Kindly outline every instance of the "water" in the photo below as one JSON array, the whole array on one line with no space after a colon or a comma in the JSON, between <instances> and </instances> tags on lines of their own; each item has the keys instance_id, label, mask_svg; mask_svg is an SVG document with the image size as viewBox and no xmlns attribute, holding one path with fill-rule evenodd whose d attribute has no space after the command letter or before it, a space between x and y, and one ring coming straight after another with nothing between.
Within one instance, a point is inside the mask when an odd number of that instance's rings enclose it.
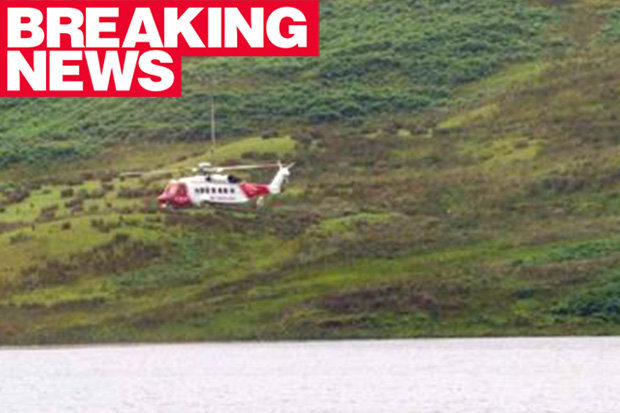
<instances>
[{"instance_id":1,"label":"water","mask_svg":"<svg viewBox=\"0 0 620 413\"><path fill-rule=\"evenodd\" d=\"M546 338L530 339L420 340L252 344L208 344L141 346L114 346L38 349L0 349L0 412L296 412L413 412L417 413L484 412L545 412L608 413L620 411L620 338Z\"/></svg>"}]
</instances>

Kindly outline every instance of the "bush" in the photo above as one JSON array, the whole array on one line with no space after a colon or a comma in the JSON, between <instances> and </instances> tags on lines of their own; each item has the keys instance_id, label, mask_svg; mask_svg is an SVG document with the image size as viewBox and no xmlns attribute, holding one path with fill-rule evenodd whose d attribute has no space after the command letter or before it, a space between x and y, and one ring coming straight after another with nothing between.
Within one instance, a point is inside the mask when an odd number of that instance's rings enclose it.
<instances>
[{"instance_id":1,"label":"bush","mask_svg":"<svg viewBox=\"0 0 620 413\"><path fill-rule=\"evenodd\" d=\"M25 242L30 240L34 238L32 235L25 234L20 232L20 233L13 235L9 238L9 243L11 244L15 244Z\"/></svg>"},{"instance_id":2,"label":"bush","mask_svg":"<svg viewBox=\"0 0 620 413\"><path fill-rule=\"evenodd\" d=\"M37 221L49 221L54 219L56 214L56 212L59 208L59 204L55 204L43 208L41 209L37 218Z\"/></svg>"},{"instance_id":3,"label":"bush","mask_svg":"<svg viewBox=\"0 0 620 413\"><path fill-rule=\"evenodd\" d=\"M567 316L575 316L593 318L598 318L609 321L620 322L620 282L616 282L572 297L555 307L554 312L555 314Z\"/></svg>"},{"instance_id":4,"label":"bush","mask_svg":"<svg viewBox=\"0 0 620 413\"><path fill-rule=\"evenodd\" d=\"M113 229L118 228L118 224L114 222L109 222L103 219L92 219L90 222L90 226L98 230L103 233L108 233Z\"/></svg>"},{"instance_id":5,"label":"bush","mask_svg":"<svg viewBox=\"0 0 620 413\"><path fill-rule=\"evenodd\" d=\"M75 190L72 188L66 188L62 190L61 190L60 194L61 198L70 198L74 196L75 194Z\"/></svg>"},{"instance_id":6,"label":"bush","mask_svg":"<svg viewBox=\"0 0 620 413\"><path fill-rule=\"evenodd\" d=\"M118 198L129 199L141 198L151 196L155 193L153 192L155 191L144 188L135 188L121 187L117 192Z\"/></svg>"},{"instance_id":7,"label":"bush","mask_svg":"<svg viewBox=\"0 0 620 413\"><path fill-rule=\"evenodd\" d=\"M82 210L83 208L84 199L82 198L78 197L68 201L64 204L67 209L74 210Z\"/></svg>"},{"instance_id":8,"label":"bush","mask_svg":"<svg viewBox=\"0 0 620 413\"><path fill-rule=\"evenodd\" d=\"M106 191L102 188L99 189L95 189L86 194L86 198L89 199L100 199L106 196Z\"/></svg>"},{"instance_id":9,"label":"bush","mask_svg":"<svg viewBox=\"0 0 620 413\"><path fill-rule=\"evenodd\" d=\"M14 190L10 192L6 196L6 203L10 204L14 204L22 202L30 196L30 192L26 189L19 188Z\"/></svg>"}]
</instances>

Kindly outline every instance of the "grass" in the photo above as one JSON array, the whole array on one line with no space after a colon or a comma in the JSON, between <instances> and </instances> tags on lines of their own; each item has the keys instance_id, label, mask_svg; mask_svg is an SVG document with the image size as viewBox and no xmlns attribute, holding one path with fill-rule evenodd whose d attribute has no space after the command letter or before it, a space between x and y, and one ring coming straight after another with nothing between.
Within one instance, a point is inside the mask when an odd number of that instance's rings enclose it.
<instances>
[{"instance_id":1,"label":"grass","mask_svg":"<svg viewBox=\"0 0 620 413\"><path fill-rule=\"evenodd\" d=\"M224 145L216 146L214 150L196 156L171 165L171 168L184 168L194 167L199 163L203 161L218 161L220 162L233 161L243 158L248 159L260 159L265 158L272 159L282 159L294 151L296 143L289 135L284 137L273 137L269 138L249 137L237 140Z\"/></svg>"},{"instance_id":2,"label":"grass","mask_svg":"<svg viewBox=\"0 0 620 413\"><path fill-rule=\"evenodd\" d=\"M612 2L483 2L429 1L384 2L339 0L323 4L324 52L320 59L188 59L185 63L185 98L168 100L82 100L80 109L73 100L4 101L2 146L5 154L21 154L0 171L3 209L0 213L0 344L91 342L280 339L307 339L584 334L618 334L618 274L620 251L617 230L620 198L617 79L620 42L608 33L616 23ZM202 160L217 164L277 161L295 162L291 184L263 210L220 208L162 213L152 210L152 200L168 178L156 170L186 170ZM229 134L212 154L208 148L208 94L216 93L223 129ZM132 170L153 171L142 179L124 179L118 174ZM24 152L19 147L33 142L51 152ZM271 171L243 176L255 181L269 181ZM58 162L30 164L50 157ZM57 204L53 215L40 212ZM82 209L66 202L82 200ZM360 32L361 24L375 29ZM60 197L70 187L72 196Z\"/></svg>"},{"instance_id":3,"label":"grass","mask_svg":"<svg viewBox=\"0 0 620 413\"><path fill-rule=\"evenodd\" d=\"M544 72L550 68L550 63L538 60L512 64L492 75L487 77L476 83L463 86L459 92L460 95L465 96L469 95L480 96L491 95L499 93L504 93L512 89L518 88L523 85L535 83L541 79Z\"/></svg>"},{"instance_id":4,"label":"grass","mask_svg":"<svg viewBox=\"0 0 620 413\"><path fill-rule=\"evenodd\" d=\"M472 124L486 117L491 117L498 112L499 108L496 104L491 104L486 106L480 107L464 113L461 113L439 124L438 127L444 129L457 128Z\"/></svg>"},{"instance_id":5,"label":"grass","mask_svg":"<svg viewBox=\"0 0 620 413\"><path fill-rule=\"evenodd\" d=\"M524 61L536 55L545 41L541 34L554 17L554 10L522 1L508 3L502 0L449 0L437 7L436 0L410 0L368 1L338 0L322 3L322 50L320 58L241 58L185 59L183 71L183 98L151 99L137 98L55 99L0 99L0 166L21 163L41 165L50 161L92 157L119 143L142 144L207 141L210 129L209 98L214 94L217 107L218 129L222 136L282 135L299 130L299 126L337 122L358 126L379 115L415 113L446 103L454 90L467 83L484 78L510 63Z\"/></svg>"}]
</instances>

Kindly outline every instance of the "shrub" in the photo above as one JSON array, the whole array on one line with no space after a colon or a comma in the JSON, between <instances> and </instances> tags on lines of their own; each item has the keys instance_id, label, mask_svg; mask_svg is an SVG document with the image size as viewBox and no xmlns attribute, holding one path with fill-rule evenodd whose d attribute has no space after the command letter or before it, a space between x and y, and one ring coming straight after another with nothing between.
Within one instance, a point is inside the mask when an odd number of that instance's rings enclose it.
<instances>
[{"instance_id":1,"label":"shrub","mask_svg":"<svg viewBox=\"0 0 620 413\"><path fill-rule=\"evenodd\" d=\"M100 199L106 196L106 191L102 188L99 189L95 189L87 193L86 196L87 199Z\"/></svg>"},{"instance_id":2,"label":"shrub","mask_svg":"<svg viewBox=\"0 0 620 413\"><path fill-rule=\"evenodd\" d=\"M77 197L68 201L64 204L67 209L74 210L78 210L83 208L83 205L84 199L79 197Z\"/></svg>"},{"instance_id":3,"label":"shrub","mask_svg":"<svg viewBox=\"0 0 620 413\"><path fill-rule=\"evenodd\" d=\"M130 199L139 198L145 197L150 195L153 191L150 191L145 188L135 188L121 187L117 192L118 198Z\"/></svg>"},{"instance_id":4,"label":"shrub","mask_svg":"<svg viewBox=\"0 0 620 413\"><path fill-rule=\"evenodd\" d=\"M109 222L103 219L92 219L90 222L90 226L98 230L103 233L108 233L113 229L117 228L119 225L116 223L111 221Z\"/></svg>"},{"instance_id":5,"label":"shrub","mask_svg":"<svg viewBox=\"0 0 620 413\"><path fill-rule=\"evenodd\" d=\"M34 238L33 236L28 234L22 233L20 231L20 233L13 235L9 238L9 243L11 244L15 244L25 242L30 240Z\"/></svg>"},{"instance_id":6,"label":"shrub","mask_svg":"<svg viewBox=\"0 0 620 413\"><path fill-rule=\"evenodd\" d=\"M116 244L125 243L129 241L130 237L128 234L124 233L116 233L113 239L113 244Z\"/></svg>"},{"instance_id":7,"label":"shrub","mask_svg":"<svg viewBox=\"0 0 620 413\"><path fill-rule=\"evenodd\" d=\"M114 185L109 183L102 182L101 187L102 191L106 192L110 192L114 190Z\"/></svg>"},{"instance_id":8,"label":"shrub","mask_svg":"<svg viewBox=\"0 0 620 413\"><path fill-rule=\"evenodd\" d=\"M6 196L6 202L9 204L13 204L22 202L30 196L30 192L26 189L19 188L14 190L10 192Z\"/></svg>"},{"instance_id":9,"label":"shrub","mask_svg":"<svg viewBox=\"0 0 620 413\"><path fill-rule=\"evenodd\" d=\"M72 188L66 188L62 190L61 190L60 194L61 198L70 198L74 196L75 194L75 190Z\"/></svg>"},{"instance_id":10,"label":"shrub","mask_svg":"<svg viewBox=\"0 0 620 413\"><path fill-rule=\"evenodd\" d=\"M608 285L591 290L584 293L572 296L554 308L554 313L559 315L600 318L609 321L620 322L620 282L615 282Z\"/></svg>"},{"instance_id":11,"label":"shrub","mask_svg":"<svg viewBox=\"0 0 620 413\"><path fill-rule=\"evenodd\" d=\"M53 220L55 217L56 212L59 208L59 204L55 204L43 208L40 210L39 215L37 218L37 221L46 221Z\"/></svg>"}]
</instances>

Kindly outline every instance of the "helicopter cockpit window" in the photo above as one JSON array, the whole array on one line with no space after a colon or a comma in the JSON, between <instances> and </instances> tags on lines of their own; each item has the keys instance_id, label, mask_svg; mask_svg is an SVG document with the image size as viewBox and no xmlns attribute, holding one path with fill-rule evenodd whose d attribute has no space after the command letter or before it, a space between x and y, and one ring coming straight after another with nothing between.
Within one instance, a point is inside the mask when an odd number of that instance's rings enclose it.
<instances>
[{"instance_id":1,"label":"helicopter cockpit window","mask_svg":"<svg viewBox=\"0 0 620 413\"><path fill-rule=\"evenodd\" d=\"M179 189L179 184L175 183L172 183L168 185L165 191L167 195L172 196L176 195Z\"/></svg>"},{"instance_id":2,"label":"helicopter cockpit window","mask_svg":"<svg viewBox=\"0 0 620 413\"><path fill-rule=\"evenodd\" d=\"M228 182L231 183L237 183L241 182L241 179L235 176L231 175L229 175L228 178Z\"/></svg>"}]
</instances>

